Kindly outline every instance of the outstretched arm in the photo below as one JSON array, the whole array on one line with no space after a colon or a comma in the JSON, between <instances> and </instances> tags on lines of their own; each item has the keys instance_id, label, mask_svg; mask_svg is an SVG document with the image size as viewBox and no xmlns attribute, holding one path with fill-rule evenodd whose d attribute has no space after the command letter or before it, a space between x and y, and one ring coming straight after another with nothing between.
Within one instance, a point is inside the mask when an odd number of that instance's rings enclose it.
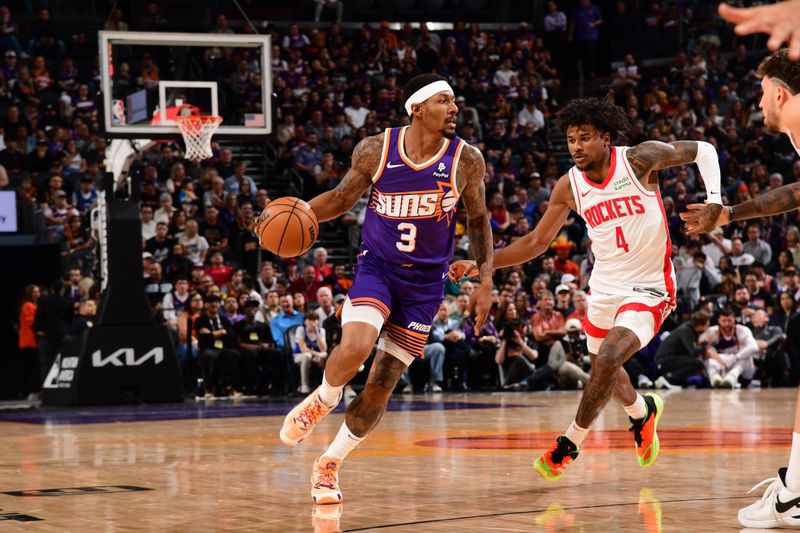
<instances>
[{"instance_id":1,"label":"outstretched arm","mask_svg":"<svg viewBox=\"0 0 800 533\"><path fill-rule=\"evenodd\" d=\"M383 144L383 134L365 138L355 147L351 160L351 167L335 189L323 193L310 200L309 204L317 216L319 223L337 218L352 208L365 191L372 185L372 177L377 170L380 161Z\"/></svg>"},{"instance_id":2,"label":"outstretched arm","mask_svg":"<svg viewBox=\"0 0 800 533\"><path fill-rule=\"evenodd\" d=\"M493 256L492 235L486 203L484 179L485 175L485 164L483 156L479 150L467 144L463 150L459 164L457 178L465 185L461 194L467 211L468 231L470 247L476 263L481 283L470 299L469 308L471 314L474 308L476 322L475 327L476 331L480 331L491 306L491 293L493 286Z\"/></svg>"},{"instance_id":3,"label":"outstretched arm","mask_svg":"<svg viewBox=\"0 0 800 533\"><path fill-rule=\"evenodd\" d=\"M570 211L574 203L572 195L568 176L564 175L558 181L553 189L547 209L533 231L509 245L495 252L494 261L495 268L503 268L522 264L532 260L545 252L562 227L566 222Z\"/></svg>"}]
</instances>

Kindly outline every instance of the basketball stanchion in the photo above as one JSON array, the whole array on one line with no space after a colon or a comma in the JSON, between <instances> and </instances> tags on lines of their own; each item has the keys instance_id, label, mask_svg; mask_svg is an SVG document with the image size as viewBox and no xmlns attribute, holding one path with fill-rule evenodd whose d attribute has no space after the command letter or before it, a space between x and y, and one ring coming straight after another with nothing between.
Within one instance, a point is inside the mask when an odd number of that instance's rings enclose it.
<instances>
[{"instance_id":1,"label":"basketball stanchion","mask_svg":"<svg viewBox=\"0 0 800 533\"><path fill-rule=\"evenodd\" d=\"M182 386L180 369L174 343L166 326L156 324L144 288L141 252L141 225L139 201L140 184L138 177L131 177L130 198L123 200L115 198L113 176L109 173L104 176L102 195L105 213L99 218L103 237L103 271L107 272L94 326L64 344L45 380L42 395L42 404L63 406L177 402L182 401Z\"/></svg>"}]
</instances>

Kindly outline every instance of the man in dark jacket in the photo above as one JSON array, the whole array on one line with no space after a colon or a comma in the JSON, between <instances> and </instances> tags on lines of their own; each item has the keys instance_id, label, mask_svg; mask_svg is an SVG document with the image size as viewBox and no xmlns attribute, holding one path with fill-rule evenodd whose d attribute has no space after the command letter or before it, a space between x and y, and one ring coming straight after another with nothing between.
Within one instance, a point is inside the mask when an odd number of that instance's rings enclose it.
<instances>
[{"instance_id":1,"label":"man in dark jacket","mask_svg":"<svg viewBox=\"0 0 800 533\"><path fill-rule=\"evenodd\" d=\"M762 308L753 313L749 326L759 348L759 354L755 359L756 365L761 371L765 381L762 385L782 386L789 385L788 375L789 371L789 360L786 352L783 348L784 336L782 329L777 326L769 325L767 314Z\"/></svg>"},{"instance_id":2,"label":"man in dark jacket","mask_svg":"<svg viewBox=\"0 0 800 533\"><path fill-rule=\"evenodd\" d=\"M227 391L223 392L220 386L220 376L224 367L228 367L230 371L234 398L241 395L241 389L239 375L240 353L234 349L234 338L231 324L227 317L219 313L221 304L219 296L213 294L206 297L206 312L195 320L195 329L197 333L202 375L203 379L206 398L223 395L227 397Z\"/></svg>"},{"instance_id":3,"label":"man in dark jacket","mask_svg":"<svg viewBox=\"0 0 800 533\"><path fill-rule=\"evenodd\" d=\"M34 320L33 328L37 335L40 369L40 376L45 379L60 349L67 338L72 320L73 314L73 303L64 293L64 287L62 279L58 279L52 284L50 293L44 295L39 299Z\"/></svg>"},{"instance_id":4,"label":"man in dark jacket","mask_svg":"<svg viewBox=\"0 0 800 533\"><path fill-rule=\"evenodd\" d=\"M697 311L691 315L690 321L682 324L674 330L670 334L660 345L656 353L656 361L662 373L671 384L686 385L688 378L701 373L704 369L703 354L706 347L698 343L699 336L707 330L710 324L710 316L704 311Z\"/></svg>"},{"instance_id":5,"label":"man in dark jacket","mask_svg":"<svg viewBox=\"0 0 800 533\"><path fill-rule=\"evenodd\" d=\"M262 392L266 392L268 385L272 385L272 389L277 391L280 385L283 367L281 353L277 350L269 327L264 322L257 322L255 318L259 308L259 303L255 300L247 300L243 306L244 319L237 322L233 328L236 345L242 357L242 364L244 372L243 378L244 388L247 393L257 393L260 388Z\"/></svg>"}]
</instances>

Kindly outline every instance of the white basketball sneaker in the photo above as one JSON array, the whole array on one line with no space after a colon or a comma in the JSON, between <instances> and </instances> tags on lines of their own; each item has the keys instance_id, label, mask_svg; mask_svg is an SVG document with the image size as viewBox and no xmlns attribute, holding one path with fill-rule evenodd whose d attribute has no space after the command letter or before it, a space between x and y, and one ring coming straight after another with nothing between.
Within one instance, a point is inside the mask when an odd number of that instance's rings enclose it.
<instances>
[{"instance_id":1,"label":"white basketball sneaker","mask_svg":"<svg viewBox=\"0 0 800 533\"><path fill-rule=\"evenodd\" d=\"M800 493L791 491L785 485L786 468L780 468L778 477L766 479L752 488L748 494L763 485L770 483L760 500L740 510L738 514L738 520L742 526L750 528L793 528L800 529Z\"/></svg>"}]
</instances>

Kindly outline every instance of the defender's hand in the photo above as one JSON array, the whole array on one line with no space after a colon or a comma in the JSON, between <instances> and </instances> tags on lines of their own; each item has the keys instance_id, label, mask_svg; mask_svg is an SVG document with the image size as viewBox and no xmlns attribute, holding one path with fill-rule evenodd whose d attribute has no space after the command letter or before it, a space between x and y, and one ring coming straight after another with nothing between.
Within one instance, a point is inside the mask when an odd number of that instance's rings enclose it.
<instances>
[{"instance_id":1,"label":"defender's hand","mask_svg":"<svg viewBox=\"0 0 800 533\"><path fill-rule=\"evenodd\" d=\"M475 323L475 332L479 334L485 322L492 305L492 295L493 283L489 281L487 282L482 282L474 291L470 298L466 315L474 317Z\"/></svg>"},{"instance_id":2,"label":"defender's hand","mask_svg":"<svg viewBox=\"0 0 800 533\"><path fill-rule=\"evenodd\" d=\"M464 278L475 276L478 272L475 261L459 260L451 263L449 270L449 275L451 282L458 283Z\"/></svg>"},{"instance_id":3,"label":"defender's hand","mask_svg":"<svg viewBox=\"0 0 800 533\"><path fill-rule=\"evenodd\" d=\"M720 204L689 204L687 207L688 211L679 214L684 222L688 235L694 235L711 232L717 227L727 224L729 221L729 211Z\"/></svg>"},{"instance_id":4,"label":"defender's hand","mask_svg":"<svg viewBox=\"0 0 800 533\"><path fill-rule=\"evenodd\" d=\"M746 35L754 33L767 33L771 35L767 45L770 50L777 50L785 42L789 44L789 57L794 61L800 60L800 0L789 0L777 4L748 8L736 8L726 4L720 4L718 9L721 16L730 23L735 24L735 32L739 35Z\"/></svg>"}]
</instances>

